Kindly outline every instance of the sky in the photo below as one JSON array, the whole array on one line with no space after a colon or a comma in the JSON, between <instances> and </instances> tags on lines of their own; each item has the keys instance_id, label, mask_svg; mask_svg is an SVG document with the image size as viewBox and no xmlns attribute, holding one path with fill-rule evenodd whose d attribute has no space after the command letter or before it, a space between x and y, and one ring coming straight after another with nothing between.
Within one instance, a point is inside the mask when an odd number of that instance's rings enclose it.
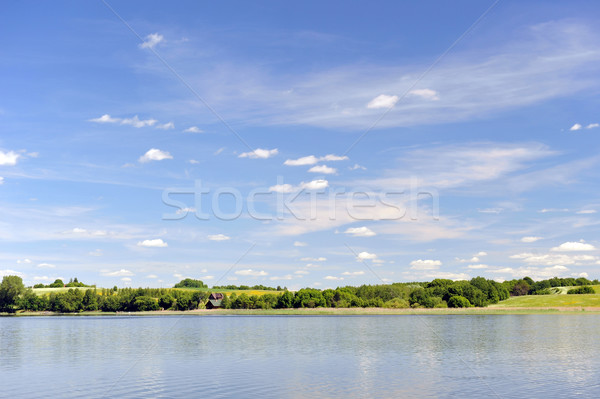
<instances>
[{"instance_id":1,"label":"sky","mask_svg":"<svg viewBox=\"0 0 600 399\"><path fill-rule=\"evenodd\" d=\"M484 277L499 281L521 278L579 277L600 278L600 124L600 28L597 23L600 4L580 1L328 2L118 2L12 2L4 4L0 20L0 256L0 275L19 275L29 285L73 278L102 287L168 287L186 277L201 279L210 286L233 284L327 288L337 286Z\"/></svg>"}]
</instances>

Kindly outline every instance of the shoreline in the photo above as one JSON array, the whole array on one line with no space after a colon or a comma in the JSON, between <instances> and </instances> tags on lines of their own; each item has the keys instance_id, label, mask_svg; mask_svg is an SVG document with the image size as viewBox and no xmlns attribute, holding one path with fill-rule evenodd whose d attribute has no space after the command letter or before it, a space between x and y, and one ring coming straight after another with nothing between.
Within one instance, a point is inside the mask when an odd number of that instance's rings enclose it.
<instances>
[{"instance_id":1,"label":"shoreline","mask_svg":"<svg viewBox=\"0 0 600 399\"><path fill-rule=\"evenodd\" d=\"M600 307L487 307L483 308L405 308L398 309L390 308L310 308L288 309L200 309L185 311L168 310L129 312L114 312L86 311L78 313L63 313L43 311L31 312L18 312L14 314L2 313L1 317L25 317L48 316L172 316L176 315L189 316L210 316L214 315L249 316L336 316L355 316L370 315L374 316L389 315L502 315L535 314L600 314Z\"/></svg>"}]
</instances>

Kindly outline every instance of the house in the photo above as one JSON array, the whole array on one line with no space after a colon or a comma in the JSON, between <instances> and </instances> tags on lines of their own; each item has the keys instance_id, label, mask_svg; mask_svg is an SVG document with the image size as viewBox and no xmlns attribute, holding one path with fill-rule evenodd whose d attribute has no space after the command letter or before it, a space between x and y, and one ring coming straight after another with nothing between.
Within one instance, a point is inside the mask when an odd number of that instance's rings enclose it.
<instances>
[{"instance_id":1,"label":"house","mask_svg":"<svg viewBox=\"0 0 600 399\"><path fill-rule=\"evenodd\" d=\"M216 309L221 308L221 303L223 298L223 294L221 293L211 293L206 304L206 309Z\"/></svg>"}]
</instances>

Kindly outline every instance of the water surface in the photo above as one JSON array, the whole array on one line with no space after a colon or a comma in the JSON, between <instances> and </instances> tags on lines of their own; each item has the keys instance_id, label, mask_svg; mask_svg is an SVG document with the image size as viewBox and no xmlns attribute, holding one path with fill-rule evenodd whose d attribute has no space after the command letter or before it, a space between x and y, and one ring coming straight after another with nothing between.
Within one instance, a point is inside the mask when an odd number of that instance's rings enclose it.
<instances>
[{"instance_id":1,"label":"water surface","mask_svg":"<svg viewBox=\"0 0 600 399\"><path fill-rule=\"evenodd\" d=\"M136 398L159 397L201 397L220 398L239 397L288 398L327 397L333 398L478 397L597 397L600 391L600 315L447 315L337 316L116 316L0 317L0 397L123 397Z\"/></svg>"}]
</instances>

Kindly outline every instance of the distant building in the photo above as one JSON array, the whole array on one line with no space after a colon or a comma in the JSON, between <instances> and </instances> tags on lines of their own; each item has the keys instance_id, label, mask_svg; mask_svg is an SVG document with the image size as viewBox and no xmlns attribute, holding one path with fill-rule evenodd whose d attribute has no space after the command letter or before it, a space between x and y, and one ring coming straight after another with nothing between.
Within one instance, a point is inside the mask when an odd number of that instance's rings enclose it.
<instances>
[{"instance_id":1,"label":"distant building","mask_svg":"<svg viewBox=\"0 0 600 399\"><path fill-rule=\"evenodd\" d=\"M224 295L221 293L211 293L208 299L206 306L207 309L216 309L221 308L221 303Z\"/></svg>"}]
</instances>

